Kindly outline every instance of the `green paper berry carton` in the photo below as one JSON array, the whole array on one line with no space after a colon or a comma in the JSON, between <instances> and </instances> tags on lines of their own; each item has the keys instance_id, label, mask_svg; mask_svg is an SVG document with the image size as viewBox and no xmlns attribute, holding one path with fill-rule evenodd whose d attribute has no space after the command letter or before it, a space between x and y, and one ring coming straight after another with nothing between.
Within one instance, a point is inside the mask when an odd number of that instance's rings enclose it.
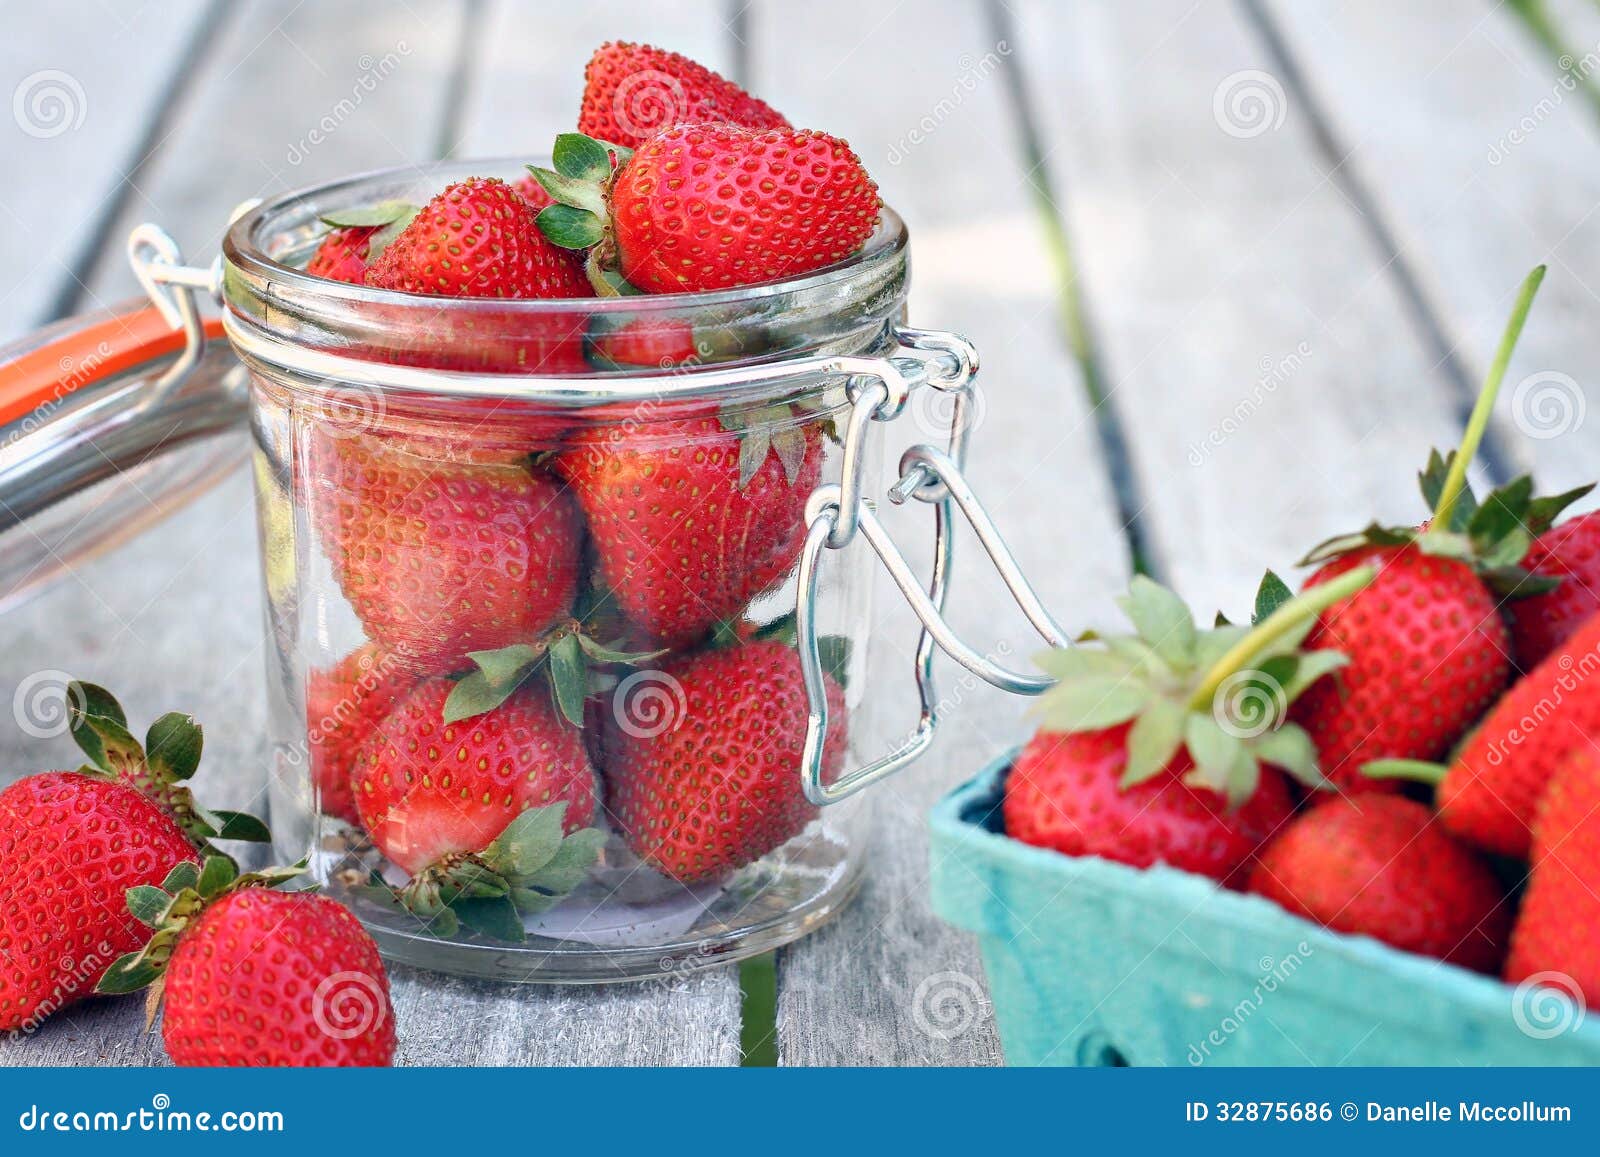
<instances>
[{"instance_id":1,"label":"green paper berry carton","mask_svg":"<svg viewBox=\"0 0 1600 1157\"><path fill-rule=\"evenodd\" d=\"M1361 937L1337 934L1286 912L1267 900L1221 888L1209 879L1163 867L1140 871L1095 857L1072 857L1012 840L1001 829L1001 800L1012 756L1008 754L942 800L932 812L932 896L941 917L978 935L1005 1057L1011 1065L1600 1065L1600 1020L1554 987L1513 986Z\"/></svg>"}]
</instances>

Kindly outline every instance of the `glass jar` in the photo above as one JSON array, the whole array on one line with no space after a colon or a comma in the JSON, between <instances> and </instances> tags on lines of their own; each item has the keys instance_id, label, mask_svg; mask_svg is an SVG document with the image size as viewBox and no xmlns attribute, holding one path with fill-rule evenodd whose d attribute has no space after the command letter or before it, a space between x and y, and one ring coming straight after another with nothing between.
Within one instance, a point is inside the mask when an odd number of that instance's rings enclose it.
<instances>
[{"instance_id":1,"label":"glass jar","mask_svg":"<svg viewBox=\"0 0 1600 1157\"><path fill-rule=\"evenodd\" d=\"M107 351L104 319L88 319L0 354L0 405L44 392L54 359L56 406L0 455L0 498L63 477L54 499L82 485L60 471L113 413L117 429L155 429L179 410L201 436L248 414L271 639L270 820L279 859L309 859L316 880L358 914L390 957L426 967L509 980L610 981L741 958L792 940L836 913L855 891L869 858L870 814L858 788L912 760L933 738L935 644L990 681L1027 693L1043 682L1001 670L951 636L940 614L950 564L950 517L960 507L1044 637L1063 643L958 474L975 353L962 339L903 327L909 258L904 224L888 208L864 249L840 265L787 281L716 293L551 301L427 298L315 278L302 271L331 213L394 198L418 203L466 175L518 175L515 162L474 162L367 175L243 208L211 270L186 268L160 231L141 226L129 249L157 309L119 311ZM913 389L955 393L950 446L908 451L890 499L929 501L939 513L934 578L925 590L884 534L869 499L881 470L871 424L898 416ZM862 535L925 624L916 659L922 718L900 739L866 734L856 723L876 665L867 629L873 573L865 551L825 556ZM209 289L222 303L220 323L204 320L194 295ZM70 360L82 382L61 384Z\"/></svg>"}]
</instances>

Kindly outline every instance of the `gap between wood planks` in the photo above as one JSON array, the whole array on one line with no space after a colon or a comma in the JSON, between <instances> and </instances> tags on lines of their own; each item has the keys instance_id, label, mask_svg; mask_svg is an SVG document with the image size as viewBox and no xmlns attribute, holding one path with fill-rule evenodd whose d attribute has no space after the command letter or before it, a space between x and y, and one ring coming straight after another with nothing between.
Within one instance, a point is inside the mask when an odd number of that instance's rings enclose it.
<instances>
[{"instance_id":1,"label":"gap between wood planks","mask_svg":"<svg viewBox=\"0 0 1600 1157\"><path fill-rule=\"evenodd\" d=\"M1359 175L1345 162L1353 148L1336 133L1332 123L1306 83L1301 67L1270 13L1256 0L1237 0L1246 23L1255 30L1277 68L1277 75L1291 97L1305 110L1314 145L1329 166L1328 179L1357 211L1360 223L1385 261L1384 269L1395 284L1410 319L1452 389L1458 420L1465 427L1480 387L1461 362L1440 318L1440 310L1430 301L1378 203ZM1490 481L1497 486L1510 480L1516 472L1501 436L1492 428L1485 433L1477 455Z\"/></svg>"},{"instance_id":2,"label":"gap between wood planks","mask_svg":"<svg viewBox=\"0 0 1600 1157\"><path fill-rule=\"evenodd\" d=\"M48 304L39 322L54 321L84 310L84 297L100 256L112 241L112 233L137 188L137 183L169 135L188 80L240 10L224 0L212 0L183 51L176 55L146 132L135 143L122 181L106 198L95 221L72 263L69 276Z\"/></svg>"}]
</instances>

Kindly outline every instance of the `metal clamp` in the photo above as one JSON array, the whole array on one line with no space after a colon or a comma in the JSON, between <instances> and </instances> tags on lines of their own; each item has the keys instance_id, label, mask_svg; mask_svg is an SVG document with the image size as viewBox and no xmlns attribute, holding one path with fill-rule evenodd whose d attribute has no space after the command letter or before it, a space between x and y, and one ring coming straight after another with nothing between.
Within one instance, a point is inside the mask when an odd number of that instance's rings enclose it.
<instances>
[{"instance_id":1,"label":"metal clamp","mask_svg":"<svg viewBox=\"0 0 1600 1157\"><path fill-rule=\"evenodd\" d=\"M1013 671L994 663L962 640L943 617L953 559L953 515L959 509L1026 619L1049 646L1068 646L1069 636L1047 611L963 473L972 391L979 360L974 346L956 334L900 328L895 332L902 348L873 375L870 384L852 392L853 405L845 433L843 482L818 487L807 502L808 531L799 563L796 617L799 656L810 709L802 761L802 780L806 797L817 806L835 803L906 766L928 750L939 720L932 658L937 647L982 680L1011 693L1036 696L1054 685L1050 677ZM909 739L885 756L846 772L831 783L824 781L824 760L829 718L816 615L818 573L823 550L846 546L858 532L865 538L917 616L922 626L915 654L915 674L920 700L919 720ZM926 590L863 496L864 438L872 421L890 421L903 410L907 397L896 389L908 381L902 369L908 359L919 367L914 379L955 396L947 449L919 443L906 451L899 462L900 477L887 493L897 505L912 497L935 507L935 544L932 574Z\"/></svg>"}]
</instances>

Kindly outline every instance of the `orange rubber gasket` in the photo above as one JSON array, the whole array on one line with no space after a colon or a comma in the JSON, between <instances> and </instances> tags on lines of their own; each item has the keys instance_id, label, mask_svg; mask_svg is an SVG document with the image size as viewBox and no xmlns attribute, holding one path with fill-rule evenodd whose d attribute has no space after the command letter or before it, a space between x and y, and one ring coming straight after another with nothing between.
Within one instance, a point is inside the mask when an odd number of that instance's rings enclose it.
<instances>
[{"instance_id":1,"label":"orange rubber gasket","mask_svg":"<svg viewBox=\"0 0 1600 1157\"><path fill-rule=\"evenodd\" d=\"M114 315L48 343L0 367L0 427L66 398L78 389L181 350L185 344L184 330L173 328L153 305L132 312ZM221 318L207 318L202 325L208 341L223 337Z\"/></svg>"}]
</instances>

